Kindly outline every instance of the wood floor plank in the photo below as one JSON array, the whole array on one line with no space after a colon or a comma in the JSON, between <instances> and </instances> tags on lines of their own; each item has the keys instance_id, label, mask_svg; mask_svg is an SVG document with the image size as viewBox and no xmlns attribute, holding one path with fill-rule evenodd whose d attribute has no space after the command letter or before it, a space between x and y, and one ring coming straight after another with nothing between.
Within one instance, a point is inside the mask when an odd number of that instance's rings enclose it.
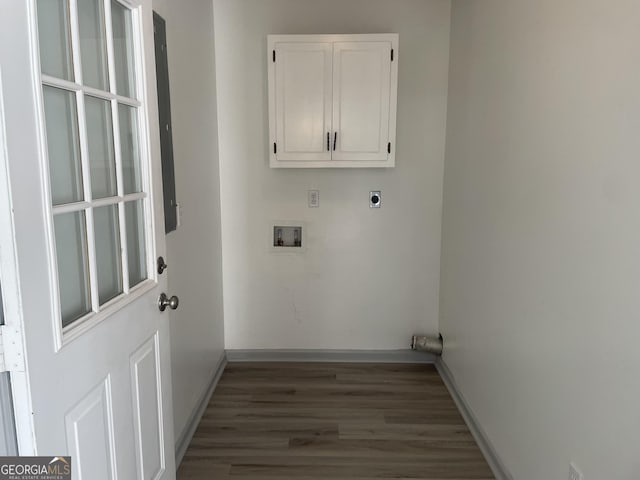
<instances>
[{"instance_id":1,"label":"wood floor plank","mask_svg":"<svg viewBox=\"0 0 640 480\"><path fill-rule=\"evenodd\" d=\"M320 456L290 455L287 459L287 465L293 466L308 465L315 472L318 468L327 465L353 466L364 465L372 462L377 462L393 466L411 465L426 466L440 462L458 462L462 464L473 462L479 462L483 460L479 452L475 454L470 452L468 456L452 456L444 461L441 452L426 452L418 456L399 455L381 455L378 459L372 460L370 456L358 456L354 455L342 456L332 456L328 455ZM243 455L242 452L236 455L221 455L215 456L199 455L194 451L189 456L190 463L205 463L211 465L264 465L277 466L282 465L282 458L277 456L262 452L255 455Z\"/></svg>"},{"instance_id":2,"label":"wood floor plank","mask_svg":"<svg viewBox=\"0 0 640 480\"><path fill-rule=\"evenodd\" d=\"M414 424L369 424L351 423L339 425L339 439L357 439L364 440L368 439L381 440L433 440L441 442L445 444L452 441L462 440L473 441L473 438L466 425L462 424L446 425Z\"/></svg>"},{"instance_id":3,"label":"wood floor plank","mask_svg":"<svg viewBox=\"0 0 640 480\"><path fill-rule=\"evenodd\" d=\"M452 473L452 465L448 464L428 467L409 465L391 466L384 463L368 463L366 464L346 467L342 466L325 465L321 467L321 472L324 477L333 479L337 477L350 478L356 478L362 476L373 478L402 478L421 479L437 477L441 478L454 477L459 477L460 471ZM312 468L306 465L296 466L256 466L232 465L230 475L237 477L253 475L268 479L273 476L286 476L290 478L298 478L311 472ZM486 471L478 474L480 463L467 465L465 474L467 479L486 478ZM457 470L461 469L456 465Z\"/></svg>"},{"instance_id":4,"label":"wood floor plank","mask_svg":"<svg viewBox=\"0 0 640 480\"><path fill-rule=\"evenodd\" d=\"M177 477L181 480L199 480L204 478L211 479L223 478L229 475L231 466L230 464L218 464L210 462L204 462L200 461L196 462L190 461L192 462L183 462L179 469L178 468Z\"/></svg>"},{"instance_id":5,"label":"wood floor plank","mask_svg":"<svg viewBox=\"0 0 640 480\"><path fill-rule=\"evenodd\" d=\"M326 363L229 363L226 368L178 471L178 480L253 480L257 479L338 480L409 479L442 480L488 480L494 477L433 365Z\"/></svg>"},{"instance_id":6,"label":"wood floor plank","mask_svg":"<svg viewBox=\"0 0 640 480\"><path fill-rule=\"evenodd\" d=\"M241 408L215 408L215 402L211 411L205 412L205 419L234 419L238 421L250 421L270 419L275 422L288 420L297 421L304 421L311 420L318 421L335 420L341 422L356 422L367 421L384 423L385 419L385 410L373 408L330 408L303 407L299 406L293 407L255 405L251 407Z\"/></svg>"}]
</instances>

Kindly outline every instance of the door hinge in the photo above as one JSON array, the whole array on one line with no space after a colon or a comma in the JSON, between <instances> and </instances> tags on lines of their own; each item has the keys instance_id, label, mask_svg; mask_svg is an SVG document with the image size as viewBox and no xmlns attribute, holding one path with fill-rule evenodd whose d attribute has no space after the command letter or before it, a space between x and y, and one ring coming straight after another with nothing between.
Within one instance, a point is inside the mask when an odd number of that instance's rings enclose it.
<instances>
[{"instance_id":1,"label":"door hinge","mask_svg":"<svg viewBox=\"0 0 640 480\"><path fill-rule=\"evenodd\" d=\"M276 62L276 52L274 49L272 52L272 61L275 62Z\"/></svg>"},{"instance_id":2,"label":"door hinge","mask_svg":"<svg viewBox=\"0 0 640 480\"><path fill-rule=\"evenodd\" d=\"M394 59L394 49L391 49L390 58L391 56L391 60L393 63Z\"/></svg>"},{"instance_id":3,"label":"door hinge","mask_svg":"<svg viewBox=\"0 0 640 480\"><path fill-rule=\"evenodd\" d=\"M388 145L388 152L390 155L391 151L391 142L389 142Z\"/></svg>"},{"instance_id":4,"label":"door hinge","mask_svg":"<svg viewBox=\"0 0 640 480\"><path fill-rule=\"evenodd\" d=\"M273 146L274 154L277 154L277 146L275 142L274 142Z\"/></svg>"},{"instance_id":5,"label":"door hinge","mask_svg":"<svg viewBox=\"0 0 640 480\"><path fill-rule=\"evenodd\" d=\"M0 325L0 372L25 372L25 367L23 349L22 334L20 329L11 325Z\"/></svg>"}]
</instances>

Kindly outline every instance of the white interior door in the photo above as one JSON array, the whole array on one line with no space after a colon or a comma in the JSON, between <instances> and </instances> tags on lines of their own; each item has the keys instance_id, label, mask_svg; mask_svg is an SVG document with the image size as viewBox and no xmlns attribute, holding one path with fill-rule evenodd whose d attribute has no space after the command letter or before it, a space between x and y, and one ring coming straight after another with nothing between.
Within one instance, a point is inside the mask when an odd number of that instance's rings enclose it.
<instances>
[{"instance_id":1,"label":"white interior door","mask_svg":"<svg viewBox=\"0 0 640 480\"><path fill-rule=\"evenodd\" d=\"M29 393L17 408L32 410L31 442L21 431L21 454L72 455L73 479L173 479L175 474L170 375L168 312L161 313L156 302L166 287L166 275L157 275L154 258L165 253L164 245L151 0L22 0L0 2L0 68L7 168L9 174L18 280L21 306L25 355L24 373L28 381Z\"/></svg>"},{"instance_id":2,"label":"white interior door","mask_svg":"<svg viewBox=\"0 0 640 480\"><path fill-rule=\"evenodd\" d=\"M333 52L333 129L337 134L332 159L339 161L387 161L389 155L388 146L390 135L389 128L390 122L391 42L335 42Z\"/></svg>"},{"instance_id":3,"label":"white interior door","mask_svg":"<svg viewBox=\"0 0 640 480\"><path fill-rule=\"evenodd\" d=\"M330 145L332 141L331 134L332 62L332 44L323 42L307 43L277 43L274 48L275 54L271 72L275 71L275 97L276 147L274 154L278 161L319 161L331 159Z\"/></svg>"}]
</instances>

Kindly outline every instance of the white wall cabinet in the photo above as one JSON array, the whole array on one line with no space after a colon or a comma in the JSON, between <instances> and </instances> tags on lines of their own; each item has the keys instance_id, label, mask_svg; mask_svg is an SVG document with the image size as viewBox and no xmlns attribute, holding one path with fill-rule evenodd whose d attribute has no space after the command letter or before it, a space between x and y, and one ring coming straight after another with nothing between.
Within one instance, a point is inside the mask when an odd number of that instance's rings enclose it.
<instances>
[{"instance_id":1,"label":"white wall cabinet","mask_svg":"<svg viewBox=\"0 0 640 480\"><path fill-rule=\"evenodd\" d=\"M268 35L270 154L270 166L274 168L376 167L395 167L395 135L396 119L398 34L372 34L366 35Z\"/></svg>"}]
</instances>

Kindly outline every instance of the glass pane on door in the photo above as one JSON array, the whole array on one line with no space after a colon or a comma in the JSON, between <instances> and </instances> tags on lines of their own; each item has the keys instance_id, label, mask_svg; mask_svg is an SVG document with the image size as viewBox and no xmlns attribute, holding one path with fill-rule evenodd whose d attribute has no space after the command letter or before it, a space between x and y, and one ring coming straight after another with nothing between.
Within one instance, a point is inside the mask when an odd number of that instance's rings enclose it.
<instances>
[{"instance_id":1,"label":"glass pane on door","mask_svg":"<svg viewBox=\"0 0 640 480\"><path fill-rule=\"evenodd\" d=\"M143 200L137 200L139 201L127 202L125 206L128 259L129 281L130 288L147 279L145 235Z\"/></svg>"},{"instance_id":2,"label":"glass pane on door","mask_svg":"<svg viewBox=\"0 0 640 480\"><path fill-rule=\"evenodd\" d=\"M83 84L102 90L108 90L108 76L104 13L104 8L102 0L78 0L78 19L79 23L81 59L83 79Z\"/></svg>"},{"instance_id":3,"label":"glass pane on door","mask_svg":"<svg viewBox=\"0 0 640 480\"><path fill-rule=\"evenodd\" d=\"M38 28L40 55L42 73L55 77L67 80L72 80L73 71L72 69L69 20L69 6L67 0L37 0Z\"/></svg>"},{"instance_id":4,"label":"glass pane on door","mask_svg":"<svg viewBox=\"0 0 640 480\"><path fill-rule=\"evenodd\" d=\"M95 243L99 297L99 303L102 305L122 293L121 257L120 238L117 205L94 208Z\"/></svg>"},{"instance_id":5,"label":"glass pane on door","mask_svg":"<svg viewBox=\"0 0 640 480\"><path fill-rule=\"evenodd\" d=\"M142 179L139 138L138 136L137 109L126 105L121 104L118 106L119 116L119 124L123 180L124 193L128 194L142 191Z\"/></svg>"},{"instance_id":6,"label":"glass pane on door","mask_svg":"<svg viewBox=\"0 0 640 480\"><path fill-rule=\"evenodd\" d=\"M116 175L111 108L110 102L86 95L85 100L86 120L88 148L91 176L92 195L94 199L115 196L117 192L116 181Z\"/></svg>"},{"instance_id":7,"label":"glass pane on door","mask_svg":"<svg viewBox=\"0 0 640 480\"><path fill-rule=\"evenodd\" d=\"M77 319L90 312L91 308L89 281L89 273L85 216L84 212L67 213L54 216L54 227L58 274L58 278L63 328Z\"/></svg>"},{"instance_id":8,"label":"glass pane on door","mask_svg":"<svg viewBox=\"0 0 640 480\"><path fill-rule=\"evenodd\" d=\"M103 310L102 306L116 304L125 297L124 292L148 279L149 250L147 246L148 197L144 150L144 131L141 125L143 107L138 100L136 52L140 33L132 9L116 0L30 0L36 4L41 63L45 127L53 222L62 326L68 331L74 322L82 323ZM126 196L134 194L136 201Z\"/></svg>"},{"instance_id":9,"label":"glass pane on door","mask_svg":"<svg viewBox=\"0 0 640 480\"><path fill-rule=\"evenodd\" d=\"M80 162L78 124L76 110L76 98L74 93L61 89L45 86L43 90L48 154L52 201L54 205L76 202L83 200L81 168Z\"/></svg>"},{"instance_id":10,"label":"glass pane on door","mask_svg":"<svg viewBox=\"0 0 640 480\"><path fill-rule=\"evenodd\" d=\"M134 49L133 40L132 17L131 11L116 1L111 1L112 19L116 88L117 94L128 97L135 97L136 93L134 70Z\"/></svg>"}]
</instances>

